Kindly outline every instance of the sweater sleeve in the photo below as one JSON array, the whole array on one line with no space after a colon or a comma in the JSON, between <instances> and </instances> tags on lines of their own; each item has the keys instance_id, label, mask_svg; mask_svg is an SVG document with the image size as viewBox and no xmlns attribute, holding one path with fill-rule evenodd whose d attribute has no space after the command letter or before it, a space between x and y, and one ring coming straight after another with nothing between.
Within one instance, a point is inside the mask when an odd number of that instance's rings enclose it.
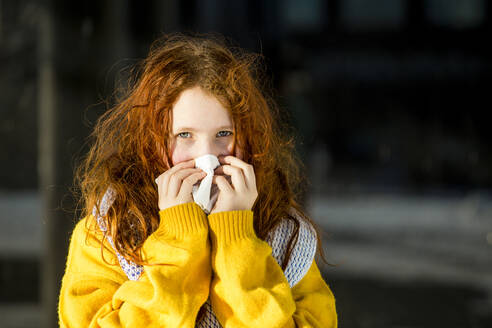
<instances>
[{"instance_id":1,"label":"sweater sleeve","mask_svg":"<svg viewBox=\"0 0 492 328\"><path fill-rule=\"evenodd\" d=\"M210 256L210 245L208 237L208 225L205 213L193 202L170 207L159 212L160 224L157 230L143 244L143 255L148 264L144 266L143 272L138 281L129 281L119 265L108 265L101 257L100 239L91 231L87 231L85 224L86 218L80 221L75 228L71 239L65 274L63 278L59 301L59 321L61 327L194 327L198 311L208 297L211 277ZM103 252L106 260L117 259L111 247L105 243Z\"/></svg>"},{"instance_id":2,"label":"sweater sleeve","mask_svg":"<svg viewBox=\"0 0 492 328\"><path fill-rule=\"evenodd\" d=\"M253 228L253 211L230 211L214 213L208 216L212 243L212 265L214 276L210 293L210 297L215 314L224 328L247 327L318 327L333 328L337 327L337 316L335 308L335 299L330 289L323 279L314 260L308 272L298 284L291 288L281 268L271 254L272 250L268 244L257 237Z\"/></svg>"}]
</instances>

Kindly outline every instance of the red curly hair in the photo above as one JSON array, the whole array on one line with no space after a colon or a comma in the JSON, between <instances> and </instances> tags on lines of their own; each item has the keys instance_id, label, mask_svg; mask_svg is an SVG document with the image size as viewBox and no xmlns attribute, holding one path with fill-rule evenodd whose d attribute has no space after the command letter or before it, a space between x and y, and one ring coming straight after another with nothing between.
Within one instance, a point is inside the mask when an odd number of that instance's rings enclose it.
<instances>
[{"instance_id":1,"label":"red curly hair","mask_svg":"<svg viewBox=\"0 0 492 328\"><path fill-rule=\"evenodd\" d=\"M98 119L90 137L91 147L76 170L75 179L76 187L80 189L79 199L83 217L91 215L94 206L98 209L99 202L110 185L117 196L104 219L107 230L103 237L111 236L117 251L128 260L144 265L141 248L145 240L159 226L158 193L154 179L172 166L170 148L173 106L184 90L198 86L215 97L229 110L235 126L235 145L241 148L244 161L253 165L256 176L258 196L253 208L254 216L254 228L259 238L264 239L285 218L293 221L296 227L288 245L288 252L281 266L285 269L298 236L299 222L288 213L291 207L295 209L301 218L315 226L298 203L307 181L302 173L304 167L294 149L294 138L288 135L286 124L282 124L279 108L271 95L267 93L267 85L260 54L248 53L237 47L229 46L223 37L215 35L187 35L176 33L165 35L153 44L147 58L142 61L122 97ZM323 258L320 238L318 233L318 250ZM161 155L158 149L164 150L165 156Z\"/></svg>"}]
</instances>

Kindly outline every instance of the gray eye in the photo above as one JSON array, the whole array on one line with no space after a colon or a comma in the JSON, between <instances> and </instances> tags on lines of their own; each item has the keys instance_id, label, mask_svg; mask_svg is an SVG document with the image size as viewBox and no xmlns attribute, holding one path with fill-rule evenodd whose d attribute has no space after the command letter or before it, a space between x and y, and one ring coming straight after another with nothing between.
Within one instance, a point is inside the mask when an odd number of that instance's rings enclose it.
<instances>
[{"instance_id":1,"label":"gray eye","mask_svg":"<svg viewBox=\"0 0 492 328\"><path fill-rule=\"evenodd\" d=\"M189 132L182 132L177 135L184 138L187 138L182 135L184 134L188 134L189 136Z\"/></svg>"},{"instance_id":2,"label":"gray eye","mask_svg":"<svg viewBox=\"0 0 492 328\"><path fill-rule=\"evenodd\" d=\"M221 136L227 136L232 135L232 132L229 131L221 131L218 133L220 137ZM225 135L220 135L222 132L225 132L227 134Z\"/></svg>"}]
</instances>

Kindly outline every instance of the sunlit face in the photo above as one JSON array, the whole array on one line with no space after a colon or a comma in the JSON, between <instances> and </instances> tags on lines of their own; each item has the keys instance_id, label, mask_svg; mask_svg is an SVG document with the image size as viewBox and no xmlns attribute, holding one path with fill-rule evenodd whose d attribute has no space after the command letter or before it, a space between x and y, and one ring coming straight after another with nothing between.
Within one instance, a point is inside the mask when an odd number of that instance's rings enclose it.
<instances>
[{"instance_id":1,"label":"sunlit face","mask_svg":"<svg viewBox=\"0 0 492 328\"><path fill-rule=\"evenodd\" d=\"M195 87L183 91L172 109L172 114L173 120L171 134L171 154L173 166L181 162L196 158L206 154L212 154L216 156L223 155L233 155L234 145L234 127L232 119L226 108L213 96L205 92L199 87Z\"/></svg>"}]
</instances>

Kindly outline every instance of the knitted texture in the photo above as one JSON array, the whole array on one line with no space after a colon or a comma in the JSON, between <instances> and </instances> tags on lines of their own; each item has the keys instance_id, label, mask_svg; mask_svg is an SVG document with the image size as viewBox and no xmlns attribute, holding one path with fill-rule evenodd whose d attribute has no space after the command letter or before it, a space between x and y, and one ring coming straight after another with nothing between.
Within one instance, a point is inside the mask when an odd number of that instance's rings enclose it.
<instances>
[{"instance_id":1,"label":"knitted texture","mask_svg":"<svg viewBox=\"0 0 492 328\"><path fill-rule=\"evenodd\" d=\"M307 273L314 259L317 243L317 239L313 227L298 216L295 210L292 207L289 214L293 216L299 223L299 233L297 241L293 249L288 263L284 271L284 274L292 289ZM283 261L287 252L287 245L291 235L294 230L294 223L289 220L285 219L267 236L266 241L272 249L272 255L280 266ZM109 187L99 205L100 210L98 214L96 206L94 207L92 212L100 228L104 232L108 232L103 218L107 213L115 199L115 192ZM127 260L117 252L111 237L107 236L108 241L112 246L117 256L119 263L129 280L137 281L143 271L143 266L139 265ZM205 312L205 316L195 326L201 328L215 327L220 328L221 326L214 313L209 299L203 305Z\"/></svg>"}]
</instances>

